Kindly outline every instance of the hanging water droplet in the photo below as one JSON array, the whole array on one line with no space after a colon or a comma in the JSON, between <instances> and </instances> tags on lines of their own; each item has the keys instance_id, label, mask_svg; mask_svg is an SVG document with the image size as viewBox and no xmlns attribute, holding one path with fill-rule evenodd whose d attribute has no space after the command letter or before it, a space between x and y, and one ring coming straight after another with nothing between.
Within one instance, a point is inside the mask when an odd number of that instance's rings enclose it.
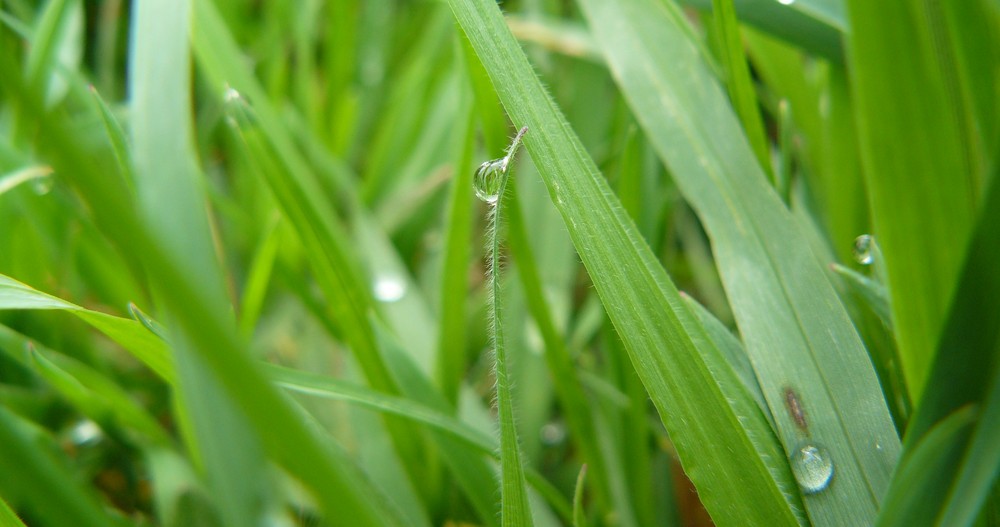
<instances>
[{"instance_id":1,"label":"hanging water droplet","mask_svg":"<svg viewBox=\"0 0 1000 527\"><path fill-rule=\"evenodd\" d=\"M777 0L783 5L792 5L795 1L796 0Z\"/></svg>"},{"instance_id":2,"label":"hanging water droplet","mask_svg":"<svg viewBox=\"0 0 1000 527\"><path fill-rule=\"evenodd\" d=\"M793 453L790 460L793 473L804 493L811 494L824 490L829 484L833 476L834 470L832 457L827 449L817 444L807 443L797 448Z\"/></svg>"},{"instance_id":3,"label":"hanging water droplet","mask_svg":"<svg viewBox=\"0 0 1000 527\"><path fill-rule=\"evenodd\" d=\"M51 192L54 185L54 179L50 174L46 174L37 177L32 180L32 188L35 193L40 196L43 196Z\"/></svg>"},{"instance_id":4,"label":"hanging water droplet","mask_svg":"<svg viewBox=\"0 0 1000 527\"><path fill-rule=\"evenodd\" d=\"M386 302L395 302L401 299L406 294L406 284L400 277L392 275L388 275L376 278L373 288L374 295L379 301Z\"/></svg>"},{"instance_id":5,"label":"hanging water droplet","mask_svg":"<svg viewBox=\"0 0 1000 527\"><path fill-rule=\"evenodd\" d=\"M873 252L874 238L868 234L864 234L857 237L854 242L853 253L856 260L859 264L866 265L870 265L874 259L874 250Z\"/></svg>"},{"instance_id":6,"label":"hanging water droplet","mask_svg":"<svg viewBox=\"0 0 1000 527\"><path fill-rule=\"evenodd\" d=\"M525 126L520 129L513 139L504 157L485 162L478 168L475 174L473 183L475 192L478 198L493 205L497 201L512 160L518 149L522 138L529 128Z\"/></svg>"},{"instance_id":7,"label":"hanging water droplet","mask_svg":"<svg viewBox=\"0 0 1000 527\"><path fill-rule=\"evenodd\" d=\"M476 195L480 199L488 203L494 203L497 201L500 188L506 174L507 162L507 158L503 158L484 162L476 171L473 182Z\"/></svg>"}]
</instances>

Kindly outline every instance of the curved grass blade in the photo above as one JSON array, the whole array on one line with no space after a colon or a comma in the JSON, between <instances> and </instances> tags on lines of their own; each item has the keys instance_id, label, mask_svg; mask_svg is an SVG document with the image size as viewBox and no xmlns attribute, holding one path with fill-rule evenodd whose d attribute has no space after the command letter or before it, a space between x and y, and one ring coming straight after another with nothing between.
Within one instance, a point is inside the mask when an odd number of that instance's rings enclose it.
<instances>
[{"instance_id":1,"label":"curved grass blade","mask_svg":"<svg viewBox=\"0 0 1000 527\"><path fill-rule=\"evenodd\" d=\"M512 120L533 130L524 142L552 198L626 348L703 500L720 523L745 524L793 525L799 523L791 475L767 422L731 370L712 368L724 360L697 323L593 163L543 87L505 24L496 3L482 0L451 0L452 9L489 75Z\"/></svg>"},{"instance_id":2,"label":"curved grass blade","mask_svg":"<svg viewBox=\"0 0 1000 527\"><path fill-rule=\"evenodd\" d=\"M10 507L8 503L0 496L0 527L25 527L25 525Z\"/></svg>"},{"instance_id":3,"label":"curved grass blade","mask_svg":"<svg viewBox=\"0 0 1000 527\"><path fill-rule=\"evenodd\" d=\"M750 358L777 426L778 435L790 455L807 440L822 443L833 453L836 475L832 485L804 499L811 519L816 524L871 522L885 491L899 451L899 442L869 357L846 312L810 248L809 240L766 180L721 91L678 18L649 0L633 0L611 5L593 0L582 0L582 6L620 86L642 127L708 230L721 275ZM784 393L790 387L801 395L810 417L807 438L785 408Z\"/></svg>"}]
</instances>

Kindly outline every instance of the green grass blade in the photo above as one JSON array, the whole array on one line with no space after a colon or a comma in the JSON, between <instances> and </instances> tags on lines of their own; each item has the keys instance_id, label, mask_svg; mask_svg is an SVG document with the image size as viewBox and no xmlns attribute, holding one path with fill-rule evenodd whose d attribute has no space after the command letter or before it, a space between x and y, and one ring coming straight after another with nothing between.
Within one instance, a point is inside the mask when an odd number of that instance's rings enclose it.
<instances>
[{"instance_id":1,"label":"green grass blade","mask_svg":"<svg viewBox=\"0 0 1000 527\"><path fill-rule=\"evenodd\" d=\"M229 315L232 307L227 298L222 272L214 251L199 170L194 157L190 109L190 53L188 40L191 6L188 2L151 1L138 5L133 17L129 78L132 157L140 213L159 245L175 256L171 260L202 293L207 309L222 314L228 330L236 330ZM259 522L269 502L268 484L263 449L246 416L205 363L199 352L218 353L213 349L196 350L196 337L178 328L174 322L178 306L164 309L164 317L177 367L183 421L191 423L195 443L188 446L199 452L207 474L208 485L217 499L223 522L234 525L246 525ZM163 289L173 286L164 282L152 281L154 297L163 298Z\"/></svg>"},{"instance_id":2,"label":"green grass blade","mask_svg":"<svg viewBox=\"0 0 1000 527\"><path fill-rule=\"evenodd\" d=\"M785 394L789 388L800 394L810 418L809 439L825 444L835 459L836 480L825 490L804 500L814 524L872 521L899 451L899 442L869 358L851 322L811 250L806 236L767 182L721 92L676 17L647 0L624 1L614 7L590 0L581 3L619 84L643 128L709 232L718 266L750 357L787 452L791 453L807 438L785 407Z\"/></svg>"},{"instance_id":3,"label":"green grass blade","mask_svg":"<svg viewBox=\"0 0 1000 527\"><path fill-rule=\"evenodd\" d=\"M948 470L960 461L963 447L967 442L976 417L975 408L963 407L934 425L917 441L907 447L907 454L900 462L895 473L893 490L887 495L877 522L878 527L903 526L925 524L938 513L938 499L927 499L937 495L946 495L950 486L948 480L927 476Z\"/></svg>"},{"instance_id":4,"label":"green grass blade","mask_svg":"<svg viewBox=\"0 0 1000 527\"><path fill-rule=\"evenodd\" d=\"M495 360L496 390L496 403L500 432L501 490L501 522L504 527L532 526L533 520L527 493L521 449L514 420L511 369L508 357L504 330L500 273L500 230L501 208L510 173L508 167L515 155L528 128L523 126L518 133L502 161L488 161L479 168L474 177L474 184L479 195L482 182L478 179L481 174L494 179L499 178L499 188L495 190L489 187L482 189L486 196L494 192L492 201L480 194L481 199L489 201L489 216L486 239L488 256L490 261L487 272L490 291L490 320ZM499 162L503 167L494 169L494 164ZM495 183L488 180L485 185Z\"/></svg>"},{"instance_id":5,"label":"green grass blade","mask_svg":"<svg viewBox=\"0 0 1000 527\"><path fill-rule=\"evenodd\" d=\"M796 1L789 6L774 0L733 0L735 10L739 19L779 38L824 58L841 63L844 59L842 36L846 28L846 17L841 8L823 9L820 4L839 6L840 0ZM707 11L711 9L713 0L681 0L683 4L692 6Z\"/></svg>"},{"instance_id":6,"label":"green grass blade","mask_svg":"<svg viewBox=\"0 0 1000 527\"><path fill-rule=\"evenodd\" d=\"M754 88L744 52L734 7L734 0L712 0L712 21L713 33L717 44L716 48L725 76L725 83L728 90L730 100L741 122L745 133L749 140L759 164L771 175L770 149L766 138Z\"/></svg>"},{"instance_id":7,"label":"green grass blade","mask_svg":"<svg viewBox=\"0 0 1000 527\"><path fill-rule=\"evenodd\" d=\"M0 527L25 527L25 525L12 509L10 507L8 503L0 496Z\"/></svg>"},{"instance_id":8,"label":"green grass blade","mask_svg":"<svg viewBox=\"0 0 1000 527\"><path fill-rule=\"evenodd\" d=\"M14 309L67 310L104 333L124 348L170 384L175 382L176 376L172 360L164 343L145 328L138 322L87 309L43 293L3 275L0 275L0 309Z\"/></svg>"},{"instance_id":9,"label":"green grass blade","mask_svg":"<svg viewBox=\"0 0 1000 527\"><path fill-rule=\"evenodd\" d=\"M984 181L983 163L976 148L982 141L972 129L969 104L961 86L955 54L958 29L945 24L943 4L906 0L880 1L852 0L848 2L852 30L849 36L850 66L855 97L860 146L876 236L884 252L895 333L908 388L914 401L920 399L946 317ZM992 16L983 3L981 18Z\"/></svg>"},{"instance_id":10,"label":"green grass blade","mask_svg":"<svg viewBox=\"0 0 1000 527\"><path fill-rule=\"evenodd\" d=\"M88 488L80 486L67 466L56 457L58 447L48 438L5 408L0 406L0 489L9 500L12 495L23 499L29 510L49 526L77 525L85 527L103 527L126 524L107 515L98 500Z\"/></svg>"},{"instance_id":11,"label":"green grass blade","mask_svg":"<svg viewBox=\"0 0 1000 527\"><path fill-rule=\"evenodd\" d=\"M587 464L582 465L576 481L573 504L573 527L587 527L586 516L583 507L583 491L585 478L587 471Z\"/></svg>"},{"instance_id":12,"label":"green grass blade","mask_svg":"<svg viewBox=\"0 0 1000 527\"><path fill-rule=\"evenodd\" d=\"M597 436L588 400L584 392L565 341L559 333L547 302L543 294L542 282L528 237L525 221L517 194L512 192L507 200L509 233L509 245L518 265L518 275L521 280L529 310L538 327L545 345L544 357L573 438L579 442L585 461L591 467L591 477L597 491L598 499L604 504L611 505L612 494L607 482L607 465L597 442ZM629 503L621 496L616 496L615 508L623 525L634 523Z\"/></svg>"},{"instance_id":13,"label":"green grass blade","mask_svg":"<svg viewBox=\"0 0 1000 527\"><path fill-rule=\"evenodd\" d=\"M454 164L455 172L452 180L445 228L446 232L445 253L441 274L441 304L439 322L436 379L441 392L454 405L457 401L461 382L466 366L465 302L468 291L467 278L471 251L469 242L472 232L473 191L472 186L472 157L474 133L474 115L469 107L465 112L467 116L465 125L457 127L463 138L457 159Z\"/></svg>"},{"instance_id":14,"label":"green grass blade","mask_svg":"<svg viewBox=\"0 0 1000 527\"><path fill-rule=\"evenodd\" d=\"M917 447L933 427L961 408L971 405L979 405L981 414L973 432L973 440L967 445L964 460L953 459L937 471L921 473L919 477L932 480L943 489L947 489L942 482L952 482L950 496L943 492L930 495L921 503L921 507L951 521L978 512L975 504L991 490L989 473L996 474L996 420L991 416L996 413L1000 333L1000 277L996 271L1000 256L1000 239L996 235L996 226L1000 219L1000 186L994 181L987 196L974 234L948 319L924 395L908 426L904 459L915 456ZM889 495L905 495L913 481L900 472L894 478ZM951 453L942 451L941 456Z\"/></svg>"},{"instance_id":15,"label":"green grass blade","mask_svg":"<svg viewBox=\"0 0 1000 527\"><path fill-rule=\"evenodd\" d=\"M211 372L221 380L226 390L242 408L254 409L246 414L270 457L310 488L332 524L371 525L405 525L380 498L358 485L327 444L294 413L286 401L267 381L248 357L226 313L210 309L203 292L172 261L175 257L153 242L153 236L139 219L125 191L107 182L106 169L78 143L62 122L43 112L36 94L29 91L15 79L0 76L0 84L16 103L33 110L39 117L37 124L46 142L35 144L58 172L64 174L90 208L106 233L118 244L143 257L149 280L169 286L160 291L163 303L174 316L175 329L193 338L196 350ZM6 66L12 62L6 54L0 56Z\"/></svg>"},{"instance_id":16,"label":"green grass blade","mask_svg":"<svg viewBox=\"0 0 1000 527\"><path fill-rule=\"evenodd\" d=\"M453 11L489 75L513 122L532 129L524 141L615 325L688 470L699 489L700 496L721 523L797 524L798 520L783 489L790 489L792 484L780 447L771 440L770 426L730 372L712 370L710 365L723 360L717 349L706 344L707 338L687 309L593 163L544 90L505 24L496 5L488 1L452 0Z\"/></svg>"}]
</instances>

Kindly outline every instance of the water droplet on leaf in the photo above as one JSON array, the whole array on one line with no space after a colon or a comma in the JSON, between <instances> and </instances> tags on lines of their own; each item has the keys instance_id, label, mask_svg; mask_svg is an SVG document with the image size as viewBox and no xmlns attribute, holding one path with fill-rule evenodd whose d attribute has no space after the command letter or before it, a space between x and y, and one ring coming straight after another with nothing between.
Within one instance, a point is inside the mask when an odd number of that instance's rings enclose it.
<instances>
[{"instance_id":1,"label":"water droplet on leaf","mask_svg":"<svg viewBox=\"0 0 1000 527\"><path fill-rule=\"evenodd\" d=\"M868 234L864 234L856 237L854 244L853 253L856 260L859 264L866 265L870 265L874 259L873 244L874 246L874 238Z\"/></svg>"},{"instance_id":2,"label":"water droplet on leaf","mask_svg":"<svg viewBox=\"0 0 1000 527\"><path fill-rule=\"evenodd\" d=\"M792 5L795 1L796 0L777 0L783 5Z\"/></svg>"},{"instance_id":3,"label":"water droplet on leaf","mask_svg":"<svg viewBox=\"0 0 1000 527\"><path fill-rule=\"evenodd\" d=\"M54 178L50 175L46 174L35 178L32 181L32 188L35 193L40 196L47 195L52 189L54 185Z\"/></svg>"},{"instance_id":4,"label":"water droplet on leaf","mask_svg":"<svg viewBox=\"0 0 1000 527\"><path fill-rule=\"evenodd\" d=\"M379 301L386 302L395 302L401 299L406 294L406 284L402 279L396 276L384 276L376 279L373 289L374 295Z\"/></svg>"},{"instance_id":5,"label":"water droplet on leaf","mask_svg":"<svg viewBox=\"0 0 1000 527\"><path fill-rule=\"evenodd\" d=\"M825 447L815 444L809 443L796 448L791 457L791 468L796 479L804 493L811 494L824 490L829 484L833 476L834 470L832 457Z\"/></svg>"}]
</instances>

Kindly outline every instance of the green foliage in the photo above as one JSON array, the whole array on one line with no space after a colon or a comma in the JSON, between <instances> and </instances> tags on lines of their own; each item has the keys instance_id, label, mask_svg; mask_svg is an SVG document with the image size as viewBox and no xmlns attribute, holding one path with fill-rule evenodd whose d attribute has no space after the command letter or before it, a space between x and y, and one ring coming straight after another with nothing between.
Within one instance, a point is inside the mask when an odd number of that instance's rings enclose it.
<instances>
[{"instance_id":1,"label":"green foliage","mask_svg":"<svg viewBox=\"0 0 1000 527\"><path fill-rule=\"evenodd\" d=\"M929 2L922 0L577 0L405 2L336 0L326 2L6 0L0 8L0 525L576 525L636 527L695 523L707 513L718 525L992 525L1000 515L1000 235L1000 186L995 181L1000 149L1000 7L988 0ZM475 173L525 126L522 153ZM494 205L472 199L481 176L498 176ZM872 235L867 254L852 255L855 237Z\"/></svg>"}]
</instances>

